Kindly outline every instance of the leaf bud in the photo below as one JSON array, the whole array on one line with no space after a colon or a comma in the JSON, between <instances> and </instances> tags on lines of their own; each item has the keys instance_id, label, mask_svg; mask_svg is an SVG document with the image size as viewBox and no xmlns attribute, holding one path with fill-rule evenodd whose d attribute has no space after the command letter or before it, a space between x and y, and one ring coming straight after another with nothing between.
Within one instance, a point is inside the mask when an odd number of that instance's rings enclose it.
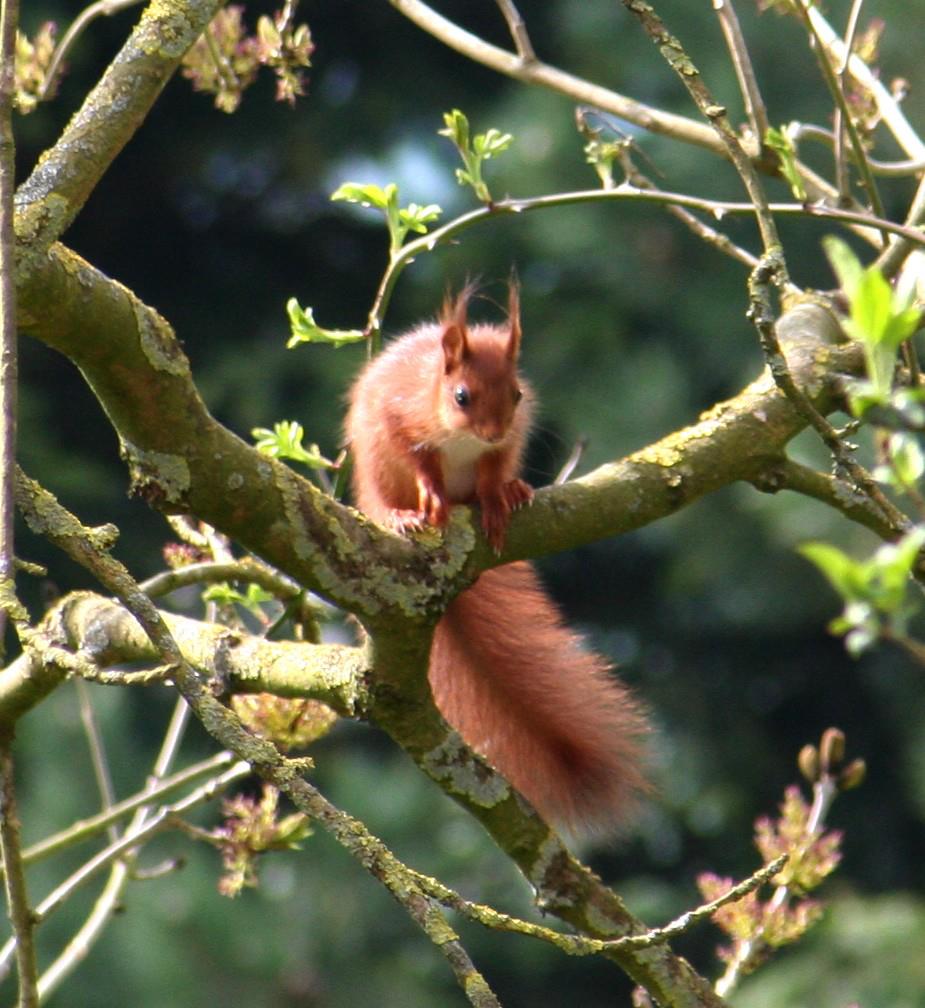
<instances>
[{"instance_id":1,"label":"leaf bud","mask_svg":"<svg viewBox=\"0 0 925 1008\"><path fill-rule=\"evenodd\" d=\"M808 782L812 784L819 780L820 768L819 754L817 748L810 744L803 746L799 753L797 762L801 773Z\"/></svg>"},{"instance_id":2,"label":"leaf bud","mask_svg":"<svg viewBox=\"0 0 925 1008\"><path fill-rule=\"evenodd\" d=\"M844 732L837 728L827 728L821 737L820 747L821 764L824 772L830 773L843 761L845 753L845 737Z\"/></svg>"},{"instance_id":3,"label":"leaf bud","mask_svg":"<svg viewBox=\"0 0 925 1008\"><path fill-rule=\"evenodd\" d=\"M865 779L867 770L865 761L861 758L857 758L847 765L838 776L838 786L840 790L848 790L859 786Z\"/></svg>"}]
</instances>

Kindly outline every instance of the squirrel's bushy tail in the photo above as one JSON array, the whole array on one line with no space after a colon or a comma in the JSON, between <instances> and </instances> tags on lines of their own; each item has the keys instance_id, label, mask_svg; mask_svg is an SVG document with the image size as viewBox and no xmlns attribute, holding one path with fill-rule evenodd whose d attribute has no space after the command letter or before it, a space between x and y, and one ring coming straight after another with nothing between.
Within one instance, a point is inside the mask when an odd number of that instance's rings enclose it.
<instances>
[{"instance_id":1,"label":"squirrel's bushy tail","mask_svg":"<svg viewBox=\"0 0 925 1008\"><path fill-rule=\"evenodd\" d=\"M454 600L436 628L430 663L430 682L438 707L471 747L486 757L549 820L578 832L612 831L645 783L640 766L647 721L626 687L616 680L604 659L583 649L579 637L568 630L530 565L521 561L484 572L475 584Z\"/></svg>"}]
</instances>

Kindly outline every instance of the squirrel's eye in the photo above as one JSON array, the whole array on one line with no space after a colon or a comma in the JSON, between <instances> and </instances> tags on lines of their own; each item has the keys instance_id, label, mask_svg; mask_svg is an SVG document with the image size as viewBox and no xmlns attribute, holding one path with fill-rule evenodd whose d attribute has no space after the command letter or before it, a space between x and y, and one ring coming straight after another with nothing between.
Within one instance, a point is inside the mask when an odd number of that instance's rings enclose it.
<instances>
[{"instance_id":1,"label":"squirrel's eye","mask_svg":"<svg viewBox=\"0 0 925 1008\"><path fill-rule=\"evenodd\" d=\"M468 388L464 385L457 385L454 390L453 394L455 402L459 407L464 408L470 404L471 398Z\"/></svg>"},{"instance_id":2,"label":"squirrel's eye","mask_svg":"<svg viewBox=\"0 0 925 1008\"><path fill-rule=\"evenodd\" d=\"M522 400L523 396L523 391L519 388L515 388L513 397L515 406Z\"/></svg>"}]
</instances>

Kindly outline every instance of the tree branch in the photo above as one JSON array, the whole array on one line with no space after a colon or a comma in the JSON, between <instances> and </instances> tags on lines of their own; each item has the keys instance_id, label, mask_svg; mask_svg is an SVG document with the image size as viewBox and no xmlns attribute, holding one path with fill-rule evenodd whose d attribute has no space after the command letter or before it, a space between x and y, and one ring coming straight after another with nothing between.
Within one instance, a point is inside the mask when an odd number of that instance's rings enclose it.
<instances>
[{"instance_id":1,"label":"tree branch","mask_svg":"<svg viewBox=\"0 0 925 1008\"><path fill-rule=\"evenodd\" d=\"M29 905L22 860L20 840L20 825L17 808L12 751L12 733L4 729L0 738L0 850L5 868L4 878L9 917L12 924L19 984L18 1008L37 1008L39 1001L34 933L38 918Z\"/></svg>"},{"instance_id":2,"label":"tree branch","mask_svg":"<svg viewBox=\"0 0 925 1008\"><path fill-rule=\"evenodd\" d=\"M722 144L727 156L736 169L753 205L765 252L780 250L780 243L775 223L770 211L767 198L752 161L729 122L726 108L715 101L700 73L678 39L668 32L661 18L645 0L623 0L624 6L635 15L650 38L658 47L661 54L687 90L699 110L711 125ZM786 276L782 274L782 282L786 281Z\"/></svg>"},{"instance_id":3,"label":"tree branch","mask_svg":"<svg viewBox=\"0 0 925 1008\"><path fill-rule=\"evenodd\" d=\"M96 836L143 806L157 805L174 792L187 785L195 783L204 777L209 777L229 767L236 759L230 752L221 752L158 781L149 782L142 791L131 797L115 803L103 812L83 820L79 820L67 828L32 845L23 852L23 863L27 866L53 855L78 843Z\"/></svg>"},{"instance_id":4,"label":"tree branch","mask_svg":"<svg viewBox=\"0 0 925 1008\"><path fill-rule=\"evenodd\" d=\"M420 0L388 0L392 6L432 36L463 55L498 72L528 84L538 85L559 93L576 102L591 105L616 115L651 132L665 135L723 154L724 150L711 129L694 120L668 113L582 79L540 61L526 62L518 55L490 44L445 18Z\"/></svg>"},{"instance_id":5,"label":"tree branch","mask_svg":"<svg viewBox=\"0 0 925 1008\"><path fill-rule=\"evenodd\" d=\"M368 705L365 684L369 674L368 659L363 649L338 644L318 645L289 641L270 641L221 626L160 612L185 661L230 694L268 692L281 697L319 699L345 717L363 717ZM64 597L46 614L38 628L40 634L78 650L98 668L126 662L158 662L158 652L127 609L112 600L87 592L77 592ZM65 668L36 682L41 651L21 655L0 674L0 719L15 720L49 694L65 678Z\"/></svg>"}]
</instances>

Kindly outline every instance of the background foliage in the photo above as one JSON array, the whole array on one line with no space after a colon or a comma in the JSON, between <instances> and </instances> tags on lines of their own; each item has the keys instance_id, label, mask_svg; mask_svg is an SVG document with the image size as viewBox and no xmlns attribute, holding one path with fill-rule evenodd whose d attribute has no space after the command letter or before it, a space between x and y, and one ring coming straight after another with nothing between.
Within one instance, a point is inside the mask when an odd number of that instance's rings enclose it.
<instances>
[{"instance_id":1,"label":"background foliage","mask_svg":"<svg viewBox=\"0 0 925 1008\"><path fill-rule=\"evenodd\" d=\"M922 673L899 654L881 650L854 662L824 628L839 606L819 575L793 548L805 539L826 539L862 553L872 541L813 502L736 486L644 531L542 563L549 588L595 646L611 655L652 710L658 733L653 772L658 792L621 843L591 855L592 864L650 922L665 920L698 901L693 877L704 868L739 877L755 868L750 823L773 808L795 772L796 751L831 723L846 730L850 752L868 761L868 783L838 803L833 824L845 830L844 862L828 888L828 917L806 940L742 987L738 1005L912 1005L923 1002L925 754ZM445 110L463 108L476 130L494 126L516 137L510 152L489 170L494 192L527 195L594 186L568 100L500 78L447 51L384 4L348 1L305 8L316 46L307 96L293 108L272 102L272 81L257 83L230 118L177 77L66 236L68 244L158 308L175 325L212 414L241 435L284 417L298 419L329 456L337 451L345 390L363 355L360 349L286 348L286 298L311 304L323 325L361 328L385 260L387 239L378 217L327 199L342 181L398 182L404 201L442 204L447 215L470 204L453 179L455 151L438 133ZM542 406L528 477L548 483L579 436L589 438L584 468L653 441L736 389L760 368L760 349L746 320L745 270L704 247L657 208L616 204L563 208L483 225L414 264L398 284L387 321L391 333L433 312L447 289L477 275L497 301L512 264L523 279L524 363ZM124 1002L155 1008L182 989L184 1004L425 1006L459 1001L451 976L399 911L326 837L317 834L298 855L270 856L262 868L262 888L230 903L215 890L216 856L175 837L163 843L163 856L185 858L183 870L131 889L126 911L63 995L74 1008ZM318 780L335 801L389 839L398 855L474 897L530 914L526 887L471 823L373 729L343 725L320 746ZM143 503L129 500L113 431L71 365L36 343L22 346L21 450L25 467L90 524L113 519L123 531L116 552L140 576L157 569L169 529ZM540 56L648 102L690 115L689 102L621 6L584 0L526 0L520 5ZM68 687L27 717L19 731L26 842L93 810L74 695ZM567 958L519 939L462 930L474 956L505 1005L615 1003L616 970ZM774 123L827 116L814 61L796 24L742 4L740 13ZM58 100L18 123L22 175L58 132L138 15L133 9L97 23L74 52ZM170 707L159 691L96 691L118 778L133 787ZM737 92L710 6L672 0L662 10L736 120ZM922 129L925 76L905 2L868 4L888 25L880 60L884 75L909 81L908 117ZM713 157L642 134L638 143L660 172L664 188L716 195L724 170ZM791 222L782 227L792 274L802 286L832 286L817 222ZM506 29L494 5L452 1L440 9L484 37L505 45ZM90 584L25 531L20 549L55 572L44 593ZM27 32L47 18L67 24L78 5L41 3L22 12ZM716 934L703 927L680 944L699 966L708 964ZM48 927L43 940L61 939L87 902ZM729 229L744 242L753 232L744 218Z\"/></svg>"}]
</instances>

